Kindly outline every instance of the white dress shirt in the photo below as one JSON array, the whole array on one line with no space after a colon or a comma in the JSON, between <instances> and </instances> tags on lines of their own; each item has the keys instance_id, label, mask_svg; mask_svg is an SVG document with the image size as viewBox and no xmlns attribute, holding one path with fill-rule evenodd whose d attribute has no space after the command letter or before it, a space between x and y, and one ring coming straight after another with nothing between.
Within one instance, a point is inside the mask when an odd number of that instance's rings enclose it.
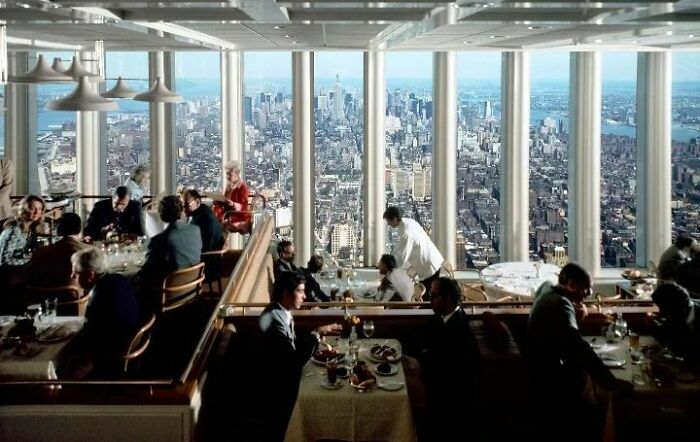
<instances>
[{"instance_id":1,"label":"white dress shirt","mask_svg":"<svg viewBox=\"0 0 700 442\"><path fill-rule=\"evenodd\" d=\"M386 290L377 292L377 302L389 302L393 295L397 294L401 297L401 301L409 302L413 299L414 286L413 282L406 272L402 269L397 268L392 270L385 276L388 280L390 285Z\"/></svg>"},{"instance_id":2,"label":"white dress shirt","mask_svg":"<svg viewBox=\"0 0 700 442\"><path fill-rule=\"evenodd\" d=\"M405 269L410 267L414 269L421 280L424 280L435 274L440 268L444 261L443 257L424 230L415 220L408 218L402 218L398 226L399 234L399 243L394 252L399 267Z\"/></svg>"}]
</instances>

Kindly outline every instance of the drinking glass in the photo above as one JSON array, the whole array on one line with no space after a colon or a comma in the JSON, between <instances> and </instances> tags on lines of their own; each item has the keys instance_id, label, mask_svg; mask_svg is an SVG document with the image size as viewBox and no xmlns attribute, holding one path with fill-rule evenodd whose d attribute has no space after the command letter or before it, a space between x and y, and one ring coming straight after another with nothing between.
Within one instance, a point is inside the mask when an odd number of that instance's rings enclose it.
<instances>
[{"instance_id":1,"label":"drinking glass","mask_svg":"<svg viewBox=\"0 0 700 442\"><path fill-rule=\"evenodd\" d=\"M364 334L366 338L371 338L374 333L375 327L373 321L369 320L365 320L363 323L363 328L362 326L363 334Z\"/></svg>"},{"instance_id":2,"label":"drinking glass","mask_svg":"<svg viewBox=\"0 0 700 442\"><path fill-rule=\"evenodd\" d=\"M58 302L57 298L49 299L47 298L44 302L44 317L51 321L55 318L57 309Z\"/></svg>"},{"instance_id":3,"label":"drinking glass","mask_svg":"<svg viewBox=\"0 0 700 442\"><path fill-rule=\"evenodd\" d=\"M349 361L351 366L353 367L357 364L359 357L359 345L355 343L351 343L349 346L348 351Z\"/></svg>"},{"instance_id":4,"label":"drinking glass","mask_svg":"<svg viewBox=\"0 0 700 442\"><path fill-rule=\"evenodd\" d=\"M40 304L33 304L28 306L26 310L29 316L30 316L35 322L38 316L40 317L42 313L42 308Z\"/></svg>"},{"instance_id":5,"label":"drinking glass","mask_svg":"<svg viewBox=\"0 0 700 442\"><path fill-rule=\"evenodd\" d=\"M327 376L327 380L328 384L333 385L335 385L337 381L337 361L333 360L329 360L326 364L327 372L326 371Z\"/></svg>"}]
</instances>

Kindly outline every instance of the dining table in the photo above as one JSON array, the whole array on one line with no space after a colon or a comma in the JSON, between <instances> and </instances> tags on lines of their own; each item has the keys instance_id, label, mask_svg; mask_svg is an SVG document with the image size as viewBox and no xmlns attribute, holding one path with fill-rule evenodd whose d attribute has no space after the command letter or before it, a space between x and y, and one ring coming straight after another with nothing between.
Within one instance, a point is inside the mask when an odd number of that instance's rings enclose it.
<instances>
[{"instance_id":1,"label":"dining table","mask_svg":"<svg viewBox=\"0 0 700 442\"><path fill-rule=\"evenodd\" d=\"M519 300L532 298L537 290L546 280L556 285L560 268L554 264L526 262L503 262L493 264L480 271L487 298L491 301L496 301L508 296Z\"/></svg>"},{"instance_id":2,"label":"dining table","mask_svg":"<svg viewBox=\"0 0 700 442\"><path fill-rule=\"evenodd\" d=\"M315 276L322 290L330 297L333 290L337 287L339 299L348 289L352 292L354 301L374 301L382 278L377 269L368 268L362 269L349 269L344 272L341 278L338 278L336 271L326 271L316 275Z\"/></svg>"},{"instance_id":3,"label":"dining table","mask_svg":"<svg viewBox=\"0 0 700 442\"><path fill-rule=\"evenodd\" d=\"M303 367L297 399L288 425L285 441L310 441L323 439L351 441L395 441L410 442L416 440L416 434L409 397L407 391L405 374L400 360L391 363L391 375L384 376L377 373L377 360L369 352L373 346L389 345L401 353L401 345L396 339L361 339L357 341L359 345L358 360L366 363L369 369L377 378L376 386L366 391L358 389L352 386L349 379L339 379L337 388L329 390L325 366L311 360ZM347 340L338 340L335 346L338 350L348 355L349 344ZM339 365L349 365L347 360Z\"/></svg>"}]
</instances>

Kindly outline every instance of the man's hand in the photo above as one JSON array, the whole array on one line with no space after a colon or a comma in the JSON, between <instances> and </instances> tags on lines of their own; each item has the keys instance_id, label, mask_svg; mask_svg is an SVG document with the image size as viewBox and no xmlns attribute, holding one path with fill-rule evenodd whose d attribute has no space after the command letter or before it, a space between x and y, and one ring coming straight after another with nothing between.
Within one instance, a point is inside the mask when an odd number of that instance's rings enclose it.
<instances>
[{"instance_id":1,"label":"man's hand","mask_svg":"<svg viewBox=\"0 0 700 442\"><path fill-rule=\"evenodd\" d=\"M106 233L111 231L114 230L114 225L115 224L111 223L110 224L102 228L101 231L102 233Z\"/></svg>"},{"instance_id":2,"label":"man's hand","mask_svg":"<svg viewBox=\"0 0 700 442\"><path fill-rule=\"evenodd\" d=\"M334 324L330 324L318 327L316 330L321 336L331 335L336 336L340 334L343 328L341 324L336 323Z\"/></svg>"},{"instance_id":3,"label":"man's hand","mask_svg":"<svg viewBox=\"0 0 700 442\"><path fill-rule=\"evenodd\" d=\"M578 322L580 323L582 321L587 317L588 313L587 308L583 302L579 302L574 304L574 308L577 321Z\"/></svg>"}]
</instances>

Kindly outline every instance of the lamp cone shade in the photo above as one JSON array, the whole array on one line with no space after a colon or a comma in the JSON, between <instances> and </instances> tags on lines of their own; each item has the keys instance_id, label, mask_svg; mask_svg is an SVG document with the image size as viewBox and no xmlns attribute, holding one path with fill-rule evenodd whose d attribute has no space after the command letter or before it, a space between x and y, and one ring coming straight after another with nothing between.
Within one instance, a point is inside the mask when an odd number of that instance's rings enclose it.
<instances>
[{"instance_id":1,"label":"lamp cone shade","mask_svg":"<svg viewBox=\"0 0 700 442\"><path fill-rule=\"evenodd\" d=\"M95 111L100 112L117 111L119 108L116 102L102 97L92 90L88 84L88 77L83 76L79 79L77 88L67 96L57 100L51 101L47 104L46 108L50 110L65 111Z\"/></svg>"},{"instance_id":2,"label":"lamp cone shade","mask_svg":"<svg viewBox=\"0 0 700 442\"><path fill-rule=\"evenodd\" d=\"M29 71L21 75L9 78L10 82L17 83L66 83L74 81L71 77L55 71L49 66L48 62L44 59L43 55L39 55L35 67Z\"/></svg>"},{"instance_id":3,"label":"lamp cone shade","mask_svg":"<svg viewBox=\"0 0 700 442\"><path fill-rule=\"evenodd\" d=\"M137 94L137 92L128 87L126 83L122 78L123 77L118 77L117 81L114 87L100 95L106 98L134 98Z\"/></svg>"},{"instance_id":4,"label":"lamp cone shade","mask_svg":"<svg viewBox=\"0 0 700 442\"><path fill-rule=\"evenodd\" d=\"M138 101L151 102L174 103L182 101L182 97L169 90L161 81L160 77L157 77L155 82L151 88L147 91L134 96L133 100Z\"/></svg>"},{"instance_id":5,"label":"lamp cone shade","mask_svg":"<svg viewBox=\"0 0 700 442\"><path fill-rule=\"evenodd\" d=\"M55 57L52 65L51 68L55 71L61 74L65 75L66 69L61 60L59 57Z\"/></svg>"},{"instance_id":6,"label":"lamp cone shade","mask_svg":"<svg viewBox=\"0 0 700 442\"><path fill-rule=\"evenodd\" d=\"M90 81L100 81L101 79L98 75L87 70L82 64L80 60L77 56L73 56L72 62L68 69L65 71L65 75L72 77L76 81L82 77L88 77Z\"/></svg>"}]
</instances>

